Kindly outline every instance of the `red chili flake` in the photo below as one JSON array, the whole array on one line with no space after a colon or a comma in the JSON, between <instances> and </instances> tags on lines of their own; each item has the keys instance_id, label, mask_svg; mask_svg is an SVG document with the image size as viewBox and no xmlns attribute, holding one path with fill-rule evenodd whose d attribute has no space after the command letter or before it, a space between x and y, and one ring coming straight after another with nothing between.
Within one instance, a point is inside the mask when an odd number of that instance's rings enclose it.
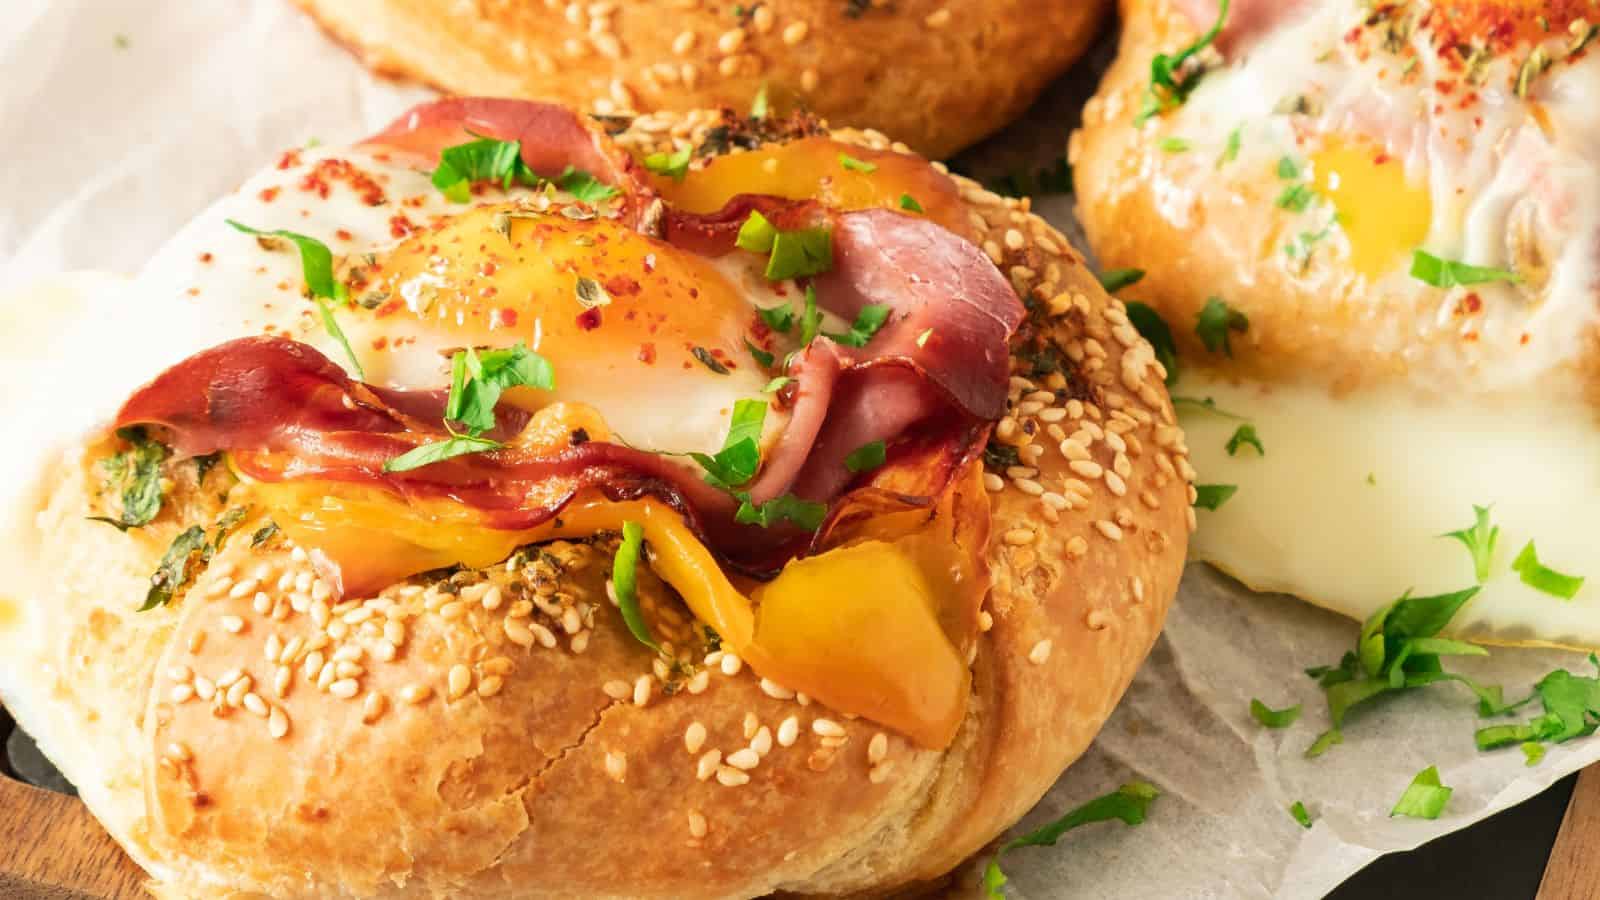
<instances>
[{"instance_id":1,"label":"red chili flake","mask_svg":"<svg viewBox=\"0 0 1600 900\"><path fill-rule=\"evenodd\" d=\"M598 327L601 323L601 315L599 306L588 309L576 316L576 322L579 327L586 331L592 330Z\"/></svg>"},{"instance_id":2,"label":"red chili flake","mask_svg":"<svg viewBox=\"0 0 1600 900\"><path fill-rule=\"evenodd\" d=\"M392 236L396 238L404 238L408 236L415 230L416 226L403 214L396 214L389 219L390 231Z\"/></svg>"},{"instance_id":3,"label":"red chili flake","mask_svg":"<svg viewBox=\"0 0 1600 900\"><path fill-rule=\"evenodd\" d=\"M301 190L314 193L323 198L328 198L330 190L330 181L346 181L367 205L376 206L386 202L386 196L381 185L370 175L345 160L332 158L320 160L302 179L299 186Z\"/></svg>"},{"instance_id":4,"label":"red chili flake","mask_svg":"<svg viewBox=\"0 0 1600 900\"><path fill-rule=\"evenodd\" d=\"M1519 343L1522 345L1526 345L1530 342L1531 336L1525 332L1521 335Z\"/></svg>"},{"instance_id":5,"label":"red chili flake","mask_svg":"<svg viewBox=\"0 0 1600 900\"><path fill-rule=\"evenodd\" d=\"M371 342L372 350L381 350L385 349L388 343L388 337L378 337Z\"/></svg>"},{"instance_id":6,"label":"red chili flake","mask_svg":"<svg viewBox=\"0 0 1600 900\"><path fill-rule=\"evenodd\" d=\"M349 241L353 239L352 233L345 229L341 228L336 230L335 235L337 239L344 241Z\"/></svg>"},{"instance_id":7,"label":"red chili flake","mask_svg":"<svg viewBox=\"0 0 1600 900\"><path fill-rule=\"evenodd\" d=\"M258 195L260 200L268 203L273 202L280 192L282 187L273 186L261 190Z\"/></svg>"},{"instance_id":8,"label":"red chili flake","mask_svg":"<svg viewBox=\"0 0 1600 900\"><path fill-rule=\"evenodd\" d=\"M209 252L204 252L199 255L199 262L208 264L213 261L214 257L212 253L208 251Z\"/></svg>"},{"instance_id":9,"label":"red chili flake","mask_svg":"<svg viewBox=\"0 0 1600 900\"><path fill-rule=\"evenodd\" d=\"M488 277L493 276L497 270L497 266L494 261L490 260L482 263L479 267L478 272L481 276Z\"/></svg>"},{"instance_id":10,"label":"red chili flake","mask_svg":"<svg viewBox=\"0 0 1600 900\"><path fill-rule=\"evenodd\" d=\"M638 360L648 365L654 363L656 359L656 349L653 343L647 342L641 344L638 353Z\"/></svg>"},{"instance_id":11,"label":"red chili flake","mask_svg":"<svg viewBox=\"0 0 1600 900\"><path fill-rule=\"evenodd\" d=\"M607 278L604 283L605 288L612 296L630 296L639 294L641 290L641 284L633 278L626 275L619 274Z\"/></svg>"},{"instance_id":12,"label":"red chili flake","mask_svg":"<svg viewBox=\"0 0 1600 900\"><path fill-rule=\"evenodd\" d=\"M1475 292L1470 292L1462 298L1461 305L1467 314L1476 314L1482 311L1483 303L1481 297Z\"/></svg>"},{"instance_id":13,"label":"red chili flake","mask_svg":"<svg viewBox=\"0 0 1600 900\"><path fill-rule=\"evenodd\" d=\"M518 321L518 314L516 310L512 308L499 308L495 314L495 319L501 326L509 328L514 327Z\"/></svg>"},{"instance_id":14,"label":"red chili flake","mask_svg":"<svg viewBox=\"0 0 1600 900\"><path fill-rule=\"evenodd\" d=\"M285 170L300 165L301 161L300 155L300 151L296 149L292 149L284 152L280 157L276 167L280 170Z\"/></svg>"},{"instance_id":15,"label":"red chili flake","mask_svg":"<svg viewBox=\"0 0 1600 900\"><path fill-rule=\"evenodd\" d=\"M1391 160L1393 158L1386 152L1380 152L1374 157L1373 161L1374 165L1381 165Z\"/></svg>"},{"instance_id":16,"label":"red chili flake","mask_svg":"<svg viewBox=\"0 0 1600 900\"><path fill-rule=\"evenodd\" d=\"M190 296L198 296L200 292L199 288L195 287L188 288L186 293Z\"/></svg>"}]
</instances>

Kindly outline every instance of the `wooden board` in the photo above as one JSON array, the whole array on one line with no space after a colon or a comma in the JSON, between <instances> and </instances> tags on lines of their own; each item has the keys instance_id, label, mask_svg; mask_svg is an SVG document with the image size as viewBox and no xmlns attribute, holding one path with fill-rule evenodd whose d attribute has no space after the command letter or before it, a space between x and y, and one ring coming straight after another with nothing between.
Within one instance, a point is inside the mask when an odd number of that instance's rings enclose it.
<instances>
[{"instance_id":1,"label":"wooden board","mask_svg":"<svg viewBox=\"0 0 1600 900\"><path fill-rule=\"evenodd\" d=\"M23 900L98 900L148 897L142 886L148 878L121 850L78 798L39 789L0 775L0 858L0 898Z\"/></svg>"},{"instance_id":2,"label":"wooden board","mask_svg":"<svg viewBox=\"0 0 1600 900\"><path fill-rule=\"evenodd\" d=\"M1581 773L1571 798L1537 894L1537 900L1590 900L1600 895L1600 765L1592 765Z\"/></svg>"}]
</instances>

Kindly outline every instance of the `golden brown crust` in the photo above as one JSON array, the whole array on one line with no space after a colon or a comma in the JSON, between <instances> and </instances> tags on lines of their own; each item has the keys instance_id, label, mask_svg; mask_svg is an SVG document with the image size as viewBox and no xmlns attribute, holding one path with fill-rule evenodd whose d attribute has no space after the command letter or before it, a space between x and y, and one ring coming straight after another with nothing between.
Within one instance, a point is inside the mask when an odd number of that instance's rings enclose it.
<instances>
[{"instance_id":1,"label":"golden brown crust","mask_svg":"<svg viewBox=\"0 0 1600 900\"><path fill-rule=\"evenodd\" d=\"M333 35L380 73L415 79L457 94L552 99L600 112L745 108L764 84L775 102L802 104L837 124L880 129L939 159L1015 119L1048 82L1075 60L1093 37L1107 4L1102 1L1040 4L1017 0L897 0L893 4L846 0L777 0L743 5L750 13L737 16L734 4L679 0L668 5L630 0L600 3L481 1L464 5L443 0L295 0Z\"/></svg>"},{"instance_id":2,"label":"golden brown crust","mask_svg":"<svg viewBox=\"0 0 1600 900\"><path fill-rule=\"evenodd\" d=\"M555 544L550 557L385 592L378 600L333 607L307 561L281 540L232 540L179 603L140 618L157 632L125 667L89 666L82 678L130 677L141 707L108 710L117 719L141 717L142 741L62 759L73 778L92 777L107 754L132 764L116 791L126 807L148 797L149 816L110 824L161 880L163 896L754 896L776 891L810 894L876 893L938 879L1018 818L1092 741L1156 637L1178 582L1191 515L1188 464L1152 352L1060 235L1017 202L957 179L981 243L1031 308L1016 345L1008 413L997 427L983 482L994 512L989 553L996 581L980 621L972 702L958 738L945 751L924 750L868 721L838 715L774 686L701 646L686 614L648 574L641 591L659 635L672 639L686 665L669 670L630 637L604 596L605 547ZM81 470L61 482L47 541L45 569L88 545L116 571L147 571L178 525L166 516L135 543L80 518L90 480ZM82 589L49 613L65 628L127 602ZM682 123L660 115L627 139L634 146L660 139ZM111 646L114 630L77 649L92 656ZM841 139L883 145L875 135L840 134Z\"/></svg>"}]
</instances>

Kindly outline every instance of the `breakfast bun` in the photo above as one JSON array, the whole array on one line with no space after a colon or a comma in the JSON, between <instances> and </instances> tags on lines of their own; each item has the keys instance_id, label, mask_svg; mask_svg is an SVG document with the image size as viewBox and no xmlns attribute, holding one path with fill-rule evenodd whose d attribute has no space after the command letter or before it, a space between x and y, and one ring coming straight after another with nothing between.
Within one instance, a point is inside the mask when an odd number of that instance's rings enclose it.
<instances>
[{"instance_id":1,"label":"breakfast bun","mask_svg":"<svg viewBox=\"0 0 1600 900\"><path fill-rule=\"evenodd\" d=\"M289 151L178 234L130 285L96 299L73 358L114 361L89 367L34 361L47 402L27 405L14 426L40 436L31 470L3 542L12 579L0 603L0 698L165 897L730 897L879 894L936 884L1025 813L1096 736L1155 640L1176 590L1194 517L1192 472L1155 352L1064 239L1018 200L1001 198L871 133L826 130L815 118L696 113L595 120L551 104L456 98L422 105L367 142Z\"/></svg>"},{"instance_id":2,"label":"breakfast bun","mask_svg":"<svg viewBox=\"0 0 1600 900\"><path fill-rule=\"evenodd\" d=\"M1014 120L1094 40L1109 4L1106 0L1041 3L1012 0L772 0L741 5L692 0L615 0L590 4L557 0L463 4L440 0L294 0L330 34L380 74L423 82L450 93L551 100L608 115L728 107L746 111L761 93L775 110L807 108L836 125L880 129L932 158L944 158Z\"/></svg>"},{"instance_id":3,"label":"breakfast bun","mask_svg":"<svg viewBox=\"0 0 1600 900\"><path fill-rule=\"evenodd\" d=\"M1600 19L1588 3L1506 4L1463 0L1426 4L1243 0L1127 0L1121 49L1069 144L1088 243L1106 269L1124 269L1122 294L1175 351L1179 404L1205 497L1193 551L1257 589L1287 592L1361 619L1409 590L1429 594L1478 587L1452 625L1455 634L1490 642L1600 647L1600 591L1581 582L1594 568L1600 520L1600 158Z\"/></svg>"}]
</instances>

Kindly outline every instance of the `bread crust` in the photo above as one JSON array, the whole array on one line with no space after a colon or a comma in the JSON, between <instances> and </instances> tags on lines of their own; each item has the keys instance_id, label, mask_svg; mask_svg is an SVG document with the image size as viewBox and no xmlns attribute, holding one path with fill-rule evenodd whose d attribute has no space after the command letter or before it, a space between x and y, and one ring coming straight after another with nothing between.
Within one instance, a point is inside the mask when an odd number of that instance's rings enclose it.
<instances>
[{"instance_id":1,"label":"bread crust","mask_svg":"<svg viewBox=\"0 0 1600 900\"><path fill-rule=\"evenodd\" d=\"M684 0L668 4L631 0L597 4L487 0L462 5L441 0L294 0L331 34L380 74L416 80L455 94L557 100L581 109L612 113L727 107L744 110L764 85L779 106L803 105L839 126L871 127L895 136L933 158L942 158L996 130L1020 114L1044 86L1076 59L1095 35L1108 3L1098 0L1038 4L1019 0L897 0L892 4L830 0L776 0L746 5L748 16L730 15L730 5Z\"/></svg>"},{"instance_id":2,"label":"bread crust","mask_svg":"<svg viewBox=\"0 0 1600 900\"><path fill-rule=\"evenodd\" d=\"M90 805L169 897L642 897L883 894L939 879L1022 815L1090 744L1154 641L1177 586L1189 530L1192 471L1152 352L1064 239L1020 202L956 179L980 242L1031 308L1015 345L1008 415L999 422L981 487L990 499L993 588L983 610L968 716L952 746L925 750L866 720L850 719L766 685L745 666L728 675L721 660L663 678L604 599L605 546L557 545L553 553L587 558L560 571L557 611L516 610L509 585L492 605L480 583L385 593L389 606L325 607L308 565L280 540L232 541L177 604L138 615L129 600L179 527L172 515L128 536L82 518L92 499L94 449L63 461L30 551L47 574L90 557L108 577L51 582L26 599L25 615L48 640L25 645L18 629L0 626L0 649L60 678L0 678L0 694L74 782L102 784ZM658 634L694 647L688 616L648 574L641 589ZM692 123L656 115L621 138L645 147ZM367 622L378 613L405 622L399 650L390 657ZM771 742L753 769L726 771L735 750ZM585 618L581 653L560 624L568 607ZM724 761L702 780L702 757L715 748ZM840 139L886 147L875 134L837 133ZM497 567L466 579L509 577Z\"/></svg>"}]
</instances>

